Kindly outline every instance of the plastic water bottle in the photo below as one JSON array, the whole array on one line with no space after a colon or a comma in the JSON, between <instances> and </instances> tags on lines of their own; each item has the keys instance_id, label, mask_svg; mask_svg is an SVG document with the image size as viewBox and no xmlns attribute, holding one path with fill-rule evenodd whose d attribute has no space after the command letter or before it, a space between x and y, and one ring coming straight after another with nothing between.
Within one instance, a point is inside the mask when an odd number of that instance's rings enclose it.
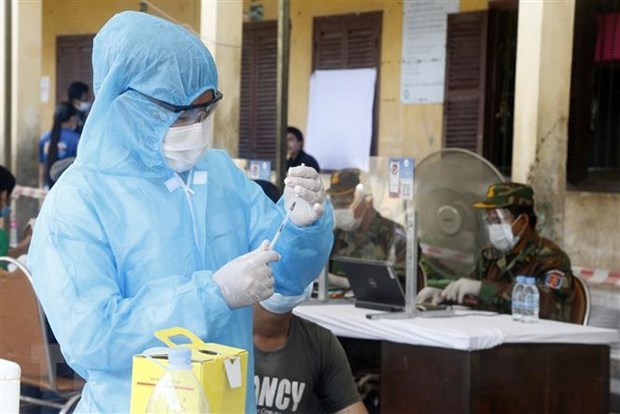
<instances>
[{"instance_id":1,"label":"plastic water bottle","mask_svg":"<svg viewBox=\"0 0 620 414\"><path fill-rule=\"evenodd\" d=\"M526 280L526 284L523 293L523 312L522 321L528 323L533 323L538 322L539 318L539 314L540 298L539 291L535 283L536 279L533 277L528 277Z\"/></svg>"},{"instance_id":2,"label":"plastic water bottle","mask_svg":"<svg viewBox=\"0 0 620 414\"><path fill-rule=\"evenodd\" d=\"M526 276L516 276L516 283L513 288L512 295L512 319L519 322L522 318L523 312L523 293L525 286Z\"/></svg>"},{"instance_id":3,"label":"plastic water bottle","mask_svg":"<svg viewBox=\"0 0 620 414\"><path fill-rule=\"evenodd\" d=\"M158 381L147 403L146 413L173 413L177 414L194 413L209 413L209 408L208 403L201 384L193 372L191 366L191 350L187 348L178 347L180 348L170 348L168 356L168 363L167 371Z\"/></svg>"}]
</instances>

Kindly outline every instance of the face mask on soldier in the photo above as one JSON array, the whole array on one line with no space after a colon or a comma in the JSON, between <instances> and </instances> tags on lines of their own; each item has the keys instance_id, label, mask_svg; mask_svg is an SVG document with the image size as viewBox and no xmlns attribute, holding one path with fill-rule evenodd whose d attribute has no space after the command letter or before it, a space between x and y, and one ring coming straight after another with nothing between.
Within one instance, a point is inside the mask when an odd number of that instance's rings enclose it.
<instances>
[{"instance_id":1,"label":"face mask on soldier","mask_svg":"<svg viewBox=\"0 0 620 414\"><path fill-rule=\"evenodd\" d=\"M506 213L498 209L497 212L501 222L497 223L489 224L488 227L489 238L492 245L501 252L507 252L513 249L520 239L520 235L514 235L512 229L512 224L508 218ZM514 222L519 221L518 217Z\"/></svg>"},{"instance_id":2,"label":"face mask on soldier","mask_svg":"<svg viewBox=\"0 0 620 414\"><path fill-rule=\"evenodd\" d=\"M334 209L334 218L335 226L345 231L353 231L357 229L361 223L361 217L356 220L353 209L349 208L343 208L341 209Z\"/></svg>"},{"instance_id":3,"label":"face mask on soldier","mask_svg":"<svg viewBox=\"0 0 620 414\"><path fill-rule=\"evenodd\" d=\"M357 230L361 224L364 216L363 212L358 211L361 203L363 203L365 196L364 186L359 183L355 190L354 198L352 204L347 208L334 208L334 223L336 227L348 232ZM356 212L358 213L356 218Z\"/></svg>"}]
</instances>

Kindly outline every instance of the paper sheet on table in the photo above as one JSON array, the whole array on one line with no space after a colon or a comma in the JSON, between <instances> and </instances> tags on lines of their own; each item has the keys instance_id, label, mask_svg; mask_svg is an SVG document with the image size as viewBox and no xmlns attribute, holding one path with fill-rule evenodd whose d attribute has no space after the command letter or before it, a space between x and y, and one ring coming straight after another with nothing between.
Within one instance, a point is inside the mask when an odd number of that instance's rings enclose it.
<instances>
[{"instance_id":1,"label":"paper sheet on table","mask_svg":"<svg viewBox=\"0 0 620 414\"><path fill-rule=\"evenodd\" d=\"M368 172L373 123L373 111L376 77L376 69L324 70L315 71L310 80L310 92L307 133L304 150L316 158L321 168L325 170L332 170L350 167L356 167Z\"/></svg>"}]
</instances>

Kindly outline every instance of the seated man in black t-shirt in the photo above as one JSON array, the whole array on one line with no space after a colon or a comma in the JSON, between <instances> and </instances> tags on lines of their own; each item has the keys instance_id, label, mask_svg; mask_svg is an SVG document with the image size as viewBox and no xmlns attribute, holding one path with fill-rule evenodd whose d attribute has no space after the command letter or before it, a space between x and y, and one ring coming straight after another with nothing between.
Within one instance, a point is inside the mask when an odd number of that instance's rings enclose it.
<instances>
[{"instance_id":1,"label":"seated man in black t-shirt","mask_svg":"<svg viewBox=\"0 0 620 414\"><path fill-rule=\"evenodd\" d=\"M287 130L287 169L293 167L303 165L314 168L318 172L320 173L320 168L318 163L315 158L303 150L304 142L304 138L302 132L297 128L289 126Z\"/></svg>"},{"instance_id":2,"label":"seated man in black t-shirt","mask_svg":"<svg viewBox=\"0 0 620 414\"><path fill-rule=\"evenodd\" d=\"M276 293L270 298L254 306L254 351L255 373L254 382L258 413L327 413L368 414L357 391L346 355L337 338L328 330L292 314L292 309L310 296L312 285L309 285L304 294L294 297L286 297ZM280 196L278 188L270 182L262 182L260 180L256 183L261 186L271 200L277 202Z\"/></svg>"},{"instance_id":3,"label":"seated man in black t-shirt","mask_svg":"<svg viewBox=\"0 0 620 414\"><path fill-rule=\"evenodd\" d=\"M310 296L311 284L304 295L293 297L286 297L276 294L260 304L254 305L254 347L255 377L254 382L258 413L328 413L367 414L366 409L356 389L346 355L337 338L327 329L293 315L291 310L298 304Z\"/></svg>"}]
</instances>

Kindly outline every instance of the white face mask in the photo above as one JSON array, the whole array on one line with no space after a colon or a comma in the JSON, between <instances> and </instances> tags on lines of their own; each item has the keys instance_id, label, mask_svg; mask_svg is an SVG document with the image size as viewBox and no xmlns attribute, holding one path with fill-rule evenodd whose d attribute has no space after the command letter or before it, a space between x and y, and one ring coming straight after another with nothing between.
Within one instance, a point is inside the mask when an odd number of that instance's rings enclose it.
<instances>
[{"instance_id":1,"label":"white face mask","mask_svg":"<svg viewBox=\"0 0 620 414\"><path fill-rule=\"evenodd\" d=\"M514 248L520 239L520 235L514 235L512 229L512 223L509 223L502 212L498 210L498 214L501 220L501 224L491 224L488 226L489 238L492 245L501 252L508 252ZM518 218L514 220L516 222Z\"/></svg>"},{"instance_id":2,"label":"white face mask","mask_svg":"<svg viewBox=\"0 0 620 414\"><path fill-rule=\"evenodd\" d=\"M211 118L208 118L202 122L186 126L175 127L171 127L164 137L162 147L164 156L169 166L178 173L183 172L191 169L197 164L212 144L211 123Z\"/></svg>"},{"instance_id":3,"label":"white face mask","mask_svg":"<svg viewBox=\"0 0 620 414\"><path fill-rule=\"evenodd\" d=\"M87 101L81 101L77 108L78 111L83 112L88 112L90 109L92 105L92 103Z\"/></svg>"},{"instance_id":4,"label":"white face mask","mask_svg":"<svg viewBox=\"0 0 620 414\"><path fill-rule=\"evenodd\" d=\"M354 215L354 211L350 208L339 209L334 209L334 218L335 226L345 231L354 231L360 226L362 217L356 219Z\"/></svg>"},{"instance_id":5,"label":"white face mask","mask_svg":"<svg viewBox=\"0 0 620 414\"><path fill-rule=\"evenodd\" d=\"M500 224L492 224L488 226L489 236L490 241L493 246L497 249L503 252L507 252L511 250L519 241L519 237L512 234L512 229L510 224L506 223Z\"/></svg>"}]
</instances>

